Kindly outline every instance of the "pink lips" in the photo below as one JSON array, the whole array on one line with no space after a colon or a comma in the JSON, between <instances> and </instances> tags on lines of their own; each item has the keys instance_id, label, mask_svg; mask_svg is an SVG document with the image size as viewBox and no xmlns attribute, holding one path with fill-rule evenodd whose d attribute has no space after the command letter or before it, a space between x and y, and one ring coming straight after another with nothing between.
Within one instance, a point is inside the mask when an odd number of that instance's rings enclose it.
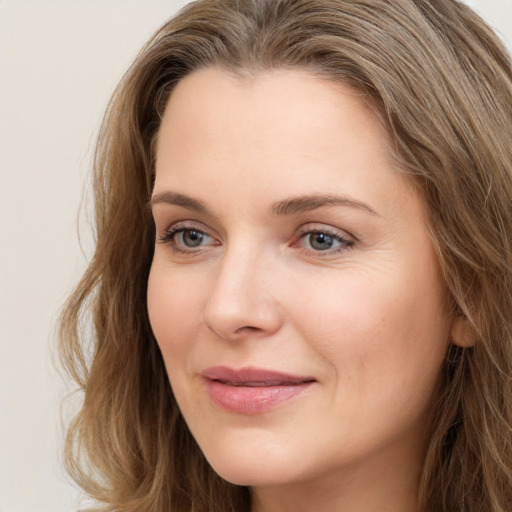
<instances>
[{"instance_id":1,"label":"pink lips","mask_svg":"<svg viewBox=\"0 0 512 512\"><path fill-rule=\"evenodd\" d=\"M221 366L205 369L201 374L205 381L210 398L217 406L228 411L243 414L255 414L264 412L297 396L303 392L315 382L314 378L307 376L296 376L278 372L250 367L237 369Z\"/></svg>"}]
</instances>

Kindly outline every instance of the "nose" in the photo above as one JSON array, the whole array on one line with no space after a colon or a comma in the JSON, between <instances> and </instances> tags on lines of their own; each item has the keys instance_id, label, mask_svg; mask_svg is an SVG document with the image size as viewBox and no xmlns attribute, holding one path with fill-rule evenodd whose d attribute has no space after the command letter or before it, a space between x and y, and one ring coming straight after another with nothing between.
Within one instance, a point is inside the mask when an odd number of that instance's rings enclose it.
<instances>
[{"instance_id":1,"label":"nose","mask_svg":"<svg viewBox=\"0 0 512 512\"><path fill-rule=\"evenodd\" d=\"M246 338L260 338L272 335L280 329L282 322L282 313L277 299L278 285L274 266L262 256L250 255L241 251L226 253L220 264L220 269L214 280L203 314L203 319L207 328L223 339L236 341Z\"/></svg>"}]
</instances>

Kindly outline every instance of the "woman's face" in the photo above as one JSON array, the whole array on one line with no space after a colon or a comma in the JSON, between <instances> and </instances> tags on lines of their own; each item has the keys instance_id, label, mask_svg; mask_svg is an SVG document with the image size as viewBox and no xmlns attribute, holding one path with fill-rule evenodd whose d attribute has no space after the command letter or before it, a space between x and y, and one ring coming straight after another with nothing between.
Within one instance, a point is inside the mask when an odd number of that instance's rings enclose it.
<instances>
[{"instance_id":1,"label":"woman's face","mask_svg":"<svg viewBox=\"0 0 512 512\"><path fill-rule=\"evenodd\" d=\"M358 92L300 70L273 71L248 79L236 78L216 68L193 72L176 86L167 106L158 139L155 186L152 202L157 238L148 287L148 305L151 324L163 356L173 390L189 428L215 471L231 482L259 487L312 482L357 472L372 476L399 471L416 476L425 443L425 423L450 335L446 293L427 228L426 212L412 185L393 168L386 131Z\"/></svg>"}]
</instances>

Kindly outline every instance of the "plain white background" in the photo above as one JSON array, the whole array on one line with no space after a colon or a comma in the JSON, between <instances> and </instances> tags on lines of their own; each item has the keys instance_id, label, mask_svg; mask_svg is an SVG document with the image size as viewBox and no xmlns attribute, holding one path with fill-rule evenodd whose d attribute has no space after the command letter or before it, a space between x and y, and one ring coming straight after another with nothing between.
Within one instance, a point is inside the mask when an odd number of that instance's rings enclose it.
<instances>
[{"instance_id":1,"label":"plain white background","mask_svg":"<svg viewBox=\"0 0 512 512\"><path fill-rule=\"evenodd\" d=\"M158 27L187 0L0 0L0 393L0 512L69 512L77 508L79 493L69 482L60 467L59 448L62 436L59 417L59 404L65 389L53 367L51 348L55 341L55 325L59 308L83 269L92 247L86 216L81 218L82 250L77 235L79 207L87 180L96 133L109 96L142 45ZM512 40L512 0L468 0L502 35L510 47Z\"/></svg>"}]
</instances>

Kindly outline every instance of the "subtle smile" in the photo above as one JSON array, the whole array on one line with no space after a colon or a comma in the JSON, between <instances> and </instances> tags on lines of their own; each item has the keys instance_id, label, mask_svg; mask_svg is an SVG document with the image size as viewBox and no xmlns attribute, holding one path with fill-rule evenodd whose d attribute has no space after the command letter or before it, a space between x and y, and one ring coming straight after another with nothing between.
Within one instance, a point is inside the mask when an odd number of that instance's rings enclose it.
<instances>
[{"instance_id":1,"label":"subtle smile","mask_svg":"<svg viewBox=\"0 0 512 512\"><path fill-rule=\"evenodd\" d=\"M248 368L235 369L223 366L215 366L207 369L200 374L205 380L207 390L213 403L223 409L234 413L251 415L265 412L300 395L316 381L312 376L296 376L270 370L247 367Z\"/></svg>"}]
</instances>

